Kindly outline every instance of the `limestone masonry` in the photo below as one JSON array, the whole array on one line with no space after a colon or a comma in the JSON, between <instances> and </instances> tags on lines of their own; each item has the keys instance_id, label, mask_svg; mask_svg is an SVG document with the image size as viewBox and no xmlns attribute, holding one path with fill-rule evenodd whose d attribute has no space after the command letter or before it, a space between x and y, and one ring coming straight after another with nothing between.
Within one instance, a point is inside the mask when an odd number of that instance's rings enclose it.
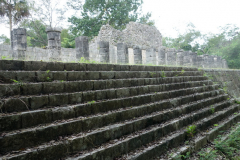
<instances>
[{"instance_id":1,"label":"limestone masonry","mask_svg":"<svg viewBox=\"0 0 240 160\"><path fill-rule=\"evenodd\" d=\"M75 49L65 48L61 48L60 34L61 30L57 28L47 28L48 42L47 49L27 47L27 42L26 29L20 28L12 30L12 46L4 45L0 45L0 59L26 60L31 61L52 61L73 62L77 62L82 59L98 62L120 64L145 64L160 65L183 66L207 68L229 68L225 60L218 56L208 55L204 55L198 56L197 53L169 48L162 46L162 35L154 26L150 26L133 22L130 22L123 31L120 31L115 29L109 25L103 25L100 30L99 35L89 42L88 37L83 36L75 38Z\"/></svg>"},{"instance_id":2,"label":"limestone masonry","mask_svg":"<svg viewBox=\"0 0 240 160\"><path fill-rule=\"evenodd\" d=\"M71 63L36 61L8 60L0 60L0 160L56 160L60 159L73 160L152 160L161 158L166 159L174 159L185 153L198 151L205 146L214 142L215 138L226 133L229 128L240 121L240 106L225 92L226 88L220 89L218 84L213 83L203 72L195 67L180 67L114 64L76 63ZM235 97L240 93L237 85L231 85L235 82L239 85L238 71L213 72L218 69L203 69L211 72L217 81L225 82L227 87L236 89ZM107 52L109 43L99 43L100 58L104 60L108 58ZM133 60L137 63L141 62L140 47L134 47L131 51L137 58ZM117 46L118 52L122 56L126 55L126 46L122 44ZM165 60L174 59L176 51L172 49L166 52L172 55ZM195 133L190 135L186 128L196 125ZM153 49L146 51L146 54L153 53ZM186 52L191 58L196 55ZM127 59L120 58L122 63ZM83 37L82 44L86 42Z\"/></svg>"}]
</instances>

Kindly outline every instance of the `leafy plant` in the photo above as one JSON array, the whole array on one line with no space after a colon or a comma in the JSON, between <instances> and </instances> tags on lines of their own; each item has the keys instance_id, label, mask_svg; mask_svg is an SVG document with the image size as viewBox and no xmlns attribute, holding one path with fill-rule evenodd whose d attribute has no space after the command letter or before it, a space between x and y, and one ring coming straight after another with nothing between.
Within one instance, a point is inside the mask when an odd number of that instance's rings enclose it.
<instances>
[{"instance_id":1,"label":"leafy plant","mask_svg":"<svg viewBox=\"0 0 240 160\"><path fill-rule=\"evenodd\" d=\"M96 102L97 101L92 100L94 101L90 101L87 103L92 104Z\"/></svg>"},{"instance_id":2,"label":"leafy plant","mask_svg":"<svg viewBox=\"0 0 240 160\"><path fill-rule=\"evenodd\" d=\"M203 149L199 152L198 153L199 157L200 155L199 159L202 160L215 160L217 157L217 153L216 155L217 151L216 150L212 150L210 151L211 148L206 148L208 149Z\"/></svg>"},{"instance_id":3,"label":"leafy plant","mask_svg":"<svg viewBox=\"0 0 240 160\"><path fill-rule=\"evenodd\" d=\"M68 20L71 24L71 31L73 35L76 35L81 34L85 36L91 37L97 36L100 29L103 24L108 24L114 28L119 30L123 30L130 21L137 22L144 24L152 25L155 23L154 22L150 20L151 14L152 13L148 13L144 15L139 14L139 9L140 9L143 2L143 1L139 0L135 0L113 1L108 1L90 0L86 0L83 6L83 10L78 12L82 12L79 19L78 16L73 16L68 19Z\"/></svg>"},{"instance_id":4,"label":"leafy plant","mask_svg":"<svg viewBox=\"0 0 240 160\"><path fill-rule=\"evenodd\" d=\"M1 56L1 59L6 59L8 57L4 56Z\"/></svg>"},{"instance_id":5,"label":"leafy plant","mask_svg":"<svg viewBox=\"0 0 240 160\"><path fill-rule=\"evenodd\" d=\"M190 137L193 137L196 132L196 125L191 125L186 128L187 132Z\"/></svg>"},{"instance_id":6,"label":"leafy plant","mask_svg":"<svg viewBox=\"0 0 240 160\"><path fill-rule=\"evenodd\" d=\"M95 61L91 61L87 60L83 57L82 56L78 62L79 63L97 63Z\"/></svg>"},{"instance_id":7,"label":"leafy plant","mask_svg":"<svg viewBox=\"0 0 240 160\"><path fill-rule=\"evenodd\" d=\"M179 74L184 74L185 70L181 70L181 73Z\"/></svg>"},{"instance_id":8,"label":"leafy plant","mask_svg":"<svg viewBox=\"0 0 240 160\"><path fill-rule=\"evenodd\" d=\"M14 79L11 79L11 81L12 81L20 86L23 86L25 84L21 81L18 81Z\"/></svg>"},{"instance_id":9,"label":"leafy plant","mask_svg":"<svg viewBox=\"0 0 240 160\"><path fill-rule=\"evenodd\" d=\"M161 75L162 78L166 77L166 76L164 71L161 71L162 74Z\"/></svg>"},{"instance_id":10,"label":"leafy plant","mask_svg":"<svg viewBox=\"0 0 240 160\"><path fill-rule=\"evenodd\" d=\"M186 155L181 155L177 156L175 160L180 160L185 159L183 160L190 158L191 152L187 152Z\"/></svg>"},{"instance_id":11,"label":"leafy plant","mask_svg":"<svg viewBox=\"0 0 240 160\"><path fill-rule=\"evenodd\" d=\"M46 77L46 81L51 82L52 81L50 77Z\"/></svg>"},{"instance_id":12,"label":"leafy plant","mask_svg":"<svg viewBox=\"0 0 240 160\"><path fill-rule=\"evenodd\" d=\"M153 79L153 76L157 73L153 72L150 72L150 75Z\"/></svg>"},{"instance_id":13,"label":"leafy plant","mask_svg":"<svg viewBox=\"0 0 240 160\"><path fill-rule=\"evenodd\" d=\"M213 107L211 107L211 113L213 114L215 112L215 108Z\"/></svg>"},{"instance_id":14,"label":"leafy plant","mask_svg":"<svg viewBox=\"0 0 240 160\"><path fill-rule=\"evenodd\" d=\"M218 124L214 124L215 127L220 126Z\"/></svg>"},{"instance_id":15,"label":"leafy plant","mask_svg":"<svg viewBox=\"0 0 240 160\"><path fill-rule=\"evenodd\" d=\"M235 103L240 104L240 101L237 101L236 99Z\"/></svg>"},{"instance_id":16,"label":"leafy plant","mask_svg":"<svg viewBox=\"0 0 240 160\"><path fill-rule=\"evenodd\" d=\"M232 157L234 152L235 152L236 148L230 146L230 144L226 141L215 141L215 148L219 151L221 152L228 157ZM231 142L233 139L230 139Z\"/></svg>"}]
</instances>

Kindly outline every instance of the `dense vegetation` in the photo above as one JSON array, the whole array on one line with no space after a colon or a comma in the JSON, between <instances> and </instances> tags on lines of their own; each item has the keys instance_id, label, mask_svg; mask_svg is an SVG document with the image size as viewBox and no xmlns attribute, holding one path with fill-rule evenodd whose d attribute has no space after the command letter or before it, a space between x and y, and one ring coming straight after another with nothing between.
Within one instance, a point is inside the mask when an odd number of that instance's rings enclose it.
<instances>
[{"instance_id":1,"label":"dense vegetation","mask_svg":"<svg viewBox=\"0 0 240 160\"><path fill-rule=\"evenodd\" d=\"M100 29L102 25L107 24L111 25L112 26L117 29L121 30L125 28L127 24L131 21L149 24L149 25L153 25L155 23L152 21L148 21L152 14L148 13L147 15L143 15L143 16L138 12L143 2L142 0L127 0L123 1L115 0L106 0L102 1L96 0L86 0L81 13L81 17L77 18L76 16L71 16L73 17L69 18L69 22L71 22L72 26L71 30L74 34L78 34L80 32L85 36L91 37L96 36L97 36Z\"/></svg>"},{"instance_id":2,"label":"dense vegetation","mask_svg":"<svg viewBox=\"0 0 240 160\"><path fill-rule=\"evenodd\" d=\"M179 34L177 38L164 37L163 40L163 45L169 48L184 49L182 50L196 52L200 55L202 54L217 55L221 56L224 59L226 59L229 66L229 68L233 68L238 69L240 68L240 39L239 28L234 25L229 24L221 28L221 32L218 34L203 34L195 28L193 24L189 24L187 28L188 28L184 34Z\"/></svg>"}]
</instances>

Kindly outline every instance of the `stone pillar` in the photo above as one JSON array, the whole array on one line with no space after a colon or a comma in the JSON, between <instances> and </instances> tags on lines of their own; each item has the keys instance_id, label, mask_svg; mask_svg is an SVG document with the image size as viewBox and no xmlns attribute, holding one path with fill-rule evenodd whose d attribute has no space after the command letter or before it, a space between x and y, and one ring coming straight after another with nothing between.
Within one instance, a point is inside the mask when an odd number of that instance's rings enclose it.
<instances>
[{"instance_id":1,"label":"stone pillar","mask_svg":"<svg viewBox=\"0 0 240 160\"><path fill-rule=\"evenodd\" d=\"M128 49L126 44L122 43L118 43L117 46L117 63L120 64L128 64L129 62L128 53Z\"/></svg>"},{"instance_id":2,"label":"stone pillar","mask_svg":"<svg viewBox=\"0 0 240 160\"><path fill-rule=\"evenodd\" d=\"M184 50L180 49L182 50L178 50L176 54L176 62L177 66L183 66L183 56Z\"/></svg>"},{"instance_id":3,"label":"stone pillar","mask_svg":"<svg viewBox=\"0 0 240 160\"><path fill-rule=\"evenodd\" d=\"M154 48L148 48L146 51L146 64L150 64L155 65L157 64L156 56L156 52Z\"/></svg>"},{"instance_id":4,"label":"stone pillar","mask_svg":"<svg viewBox=\"0 0 240 160\"><path fill-rule=\"evenodd\" d=\"M217 68L223 68L223 61L221 57L219 56L217 56Z\"/></svg>"},{"instance_id":5,"label":"stone pillar","mask_svg":"<svg viewBox=\"0 0 240 160\"><path fill-rule=\"evenodd\" d=\"M105 41L100 41L98 42L99 48L99 62L104 63L109 63L109 42Z\"/></svg>"},{"instance_id":6,"label":"stone pillar","mask_svg":"<svg viewBox=\"0 0 240 160\"><path fill-rule=\"evenodd\" d=\"M166 48L167 47L163 46L159 48L158 55L158 65L166 65Z\"/></svg>"},{"instance_id":7,"label":"stone pillar","mask_svg":"<svg viewBox=\"0 0 240 160\"><path fill-rule=\"evenodd\" d=\"M218 68L217 63L218 63L217 60L217 56L216 55L212 56L214 57L214 64L211 66L214 68Z\"/></svg>"},{"instance_id":8,"label":"stone pillar","mask_svg":"<svg viewBox=\"0 0 240 160\"><path fill-rule=\"evenodd\" d=\"M173 48L171 48L167 50L166 55L166 65L172 65L176 66L176 50Z\"/></svg>"},{"instance_id":9,"label":"stone pillar","mask_svg":"<svg viewBox=\"0 0 240 160\"><path fill-rule=\"evenodd\" d=\"M27 42L26 29L22 28L16 28L18 29L13 29L12 33L11 31L12 40L11 45L12 43L12 58L15 60L25 60L26 55L25 54L27 53L25 53L27 49Z\"/></svg>"},{"instance_id":10,"label":"stone pillar","mask_svg":"<svg viewBox=\"0 0 240 160\"><path fill-rule=\"evenodd\" d=\"M198 56L197 57L197 67L202 68L203 68L204 58L204 56L202 55Z\"/></svg>"},{"instance_id":11,"label":"stone pillar","mask_svg":"<svg viewBox=\"0 0 240 160\"><path fill-rule=\"evenodd\" d=\"M213 55L209 55L208 60L208 64L209 68L214 68L215 66L214 65L215 61L214 60L214 56Z\"/></svg>"},{"instance_id":12,"label":"stone pillar","mask_svg":"<svg viewBox=\"0 0 240 160\"><path fill-rule=\"evenodd\" d=\"M197 53L193 52L189 53L191 54L191 66L193 67L197 67Z\"/></svg>"},{"instance_id":13,"label":"stone pillar","mask_svg":"<svg viewBox=\"0 0 240 160\"><path fill-rule=\"evenodd\" d=\"M75 38L75 42L76 58L78 62L82 57L86 60L90 60L89 57L89 44L88 37L86 36L82 36Z\"/></svg>"},{"instance_id":14,"label":"stone pillar","mask_svg":"<svg viewBox=\"0 0 240 160\"><path fill-rule=\"evenodd\" d=\"M113 64L116 64L117 62L117 46L115 46L111 44L109 44L109 62Z\"/></svg>"},{"instance_id":15,"label":"stone pillar","mask_svg":"<svg viewBox=\"0 0 240 160\"><path fill-rule=\"evenodd\" d=\"M203 68L209 68L209 63L208 59L209 55L205 54L203 56Z\"/></svg>"},{"instance_id":16,"label":"stone pillar","mask_svg":"<svg viewBox=\"0 0 240 160\"><path fill-rule=\"evenodd\" d=\"M190 51L186 51L184 52L183 53L183 66L191 66L191 62L192 64L191 59L191 52Z\"/></svg>"},{"instance_id":17,"label":"stone pillar","mask_svg":"<svg viewBox=\"0 0 240 160\"><path fill-rule=\"evenodd\" d=\"M228 68L227 62L224 58L222 61L223 65L221 66L224 68Z\"/></svg>"},{"instance_id":18,"label":"stone pillar","mask_svg":"<svg viewBox=\"0 0 240 160\"><path fill-rule=\"evenodd\" d=\"M61 48L61 29L59 28L48 28L46 29L48 41L48 48L47 46L48 51L49 61L62 61Z\"/></svg>"},{"instance_id":19,"label":"stone pillar","mask_svg":"<svg viewBox=\"0 0 240 160\"><path fill-rule=\"evenodd\" d=\"M142 50L137 46L133 48L134 60L134 64L142 64Z\"/></svg>"}]
</instances>

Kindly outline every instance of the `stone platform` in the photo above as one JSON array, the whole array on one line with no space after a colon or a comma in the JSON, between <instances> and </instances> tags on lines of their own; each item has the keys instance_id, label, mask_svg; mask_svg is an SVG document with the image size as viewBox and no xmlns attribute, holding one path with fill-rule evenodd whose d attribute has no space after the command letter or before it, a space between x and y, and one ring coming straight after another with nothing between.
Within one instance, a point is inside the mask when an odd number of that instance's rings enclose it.
<instances>
[{"instance_id":1,"label":"stone platform","mask_svg":"<svg viewBox=\"0 0 240 160\"><path fill-rule=\"evenodd\" d=\"M166 150L180 146L190 139L194 142L191 146L192 150L197 150L216 137L221 130L228 128L234 123L240 121L239 106L221 89L200 71L196 68L132 65L97 64L85 63L65 63L55 62L0 60L0 158L13 160L28 159L38 160L47 159L67 159L90 160L130 159L139 160L153 159L164 154ZM189 136L185 128L191 125L196 125L194 137ZM218 123L218 127L213 126Z\"/></svg>"}]
</instances>

